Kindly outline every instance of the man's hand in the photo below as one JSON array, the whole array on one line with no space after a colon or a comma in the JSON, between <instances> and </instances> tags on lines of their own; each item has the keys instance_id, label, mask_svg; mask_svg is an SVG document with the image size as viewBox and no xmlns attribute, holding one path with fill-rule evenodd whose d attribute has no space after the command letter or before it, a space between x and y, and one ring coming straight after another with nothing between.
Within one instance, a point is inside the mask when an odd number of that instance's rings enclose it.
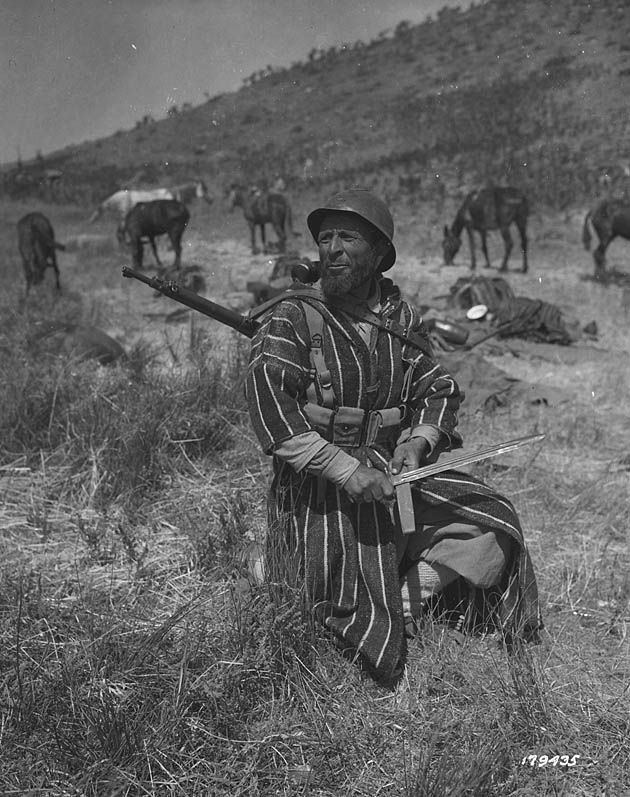
<instances>
[{"instance_id":1,"label":"man's hand","mask_svg":"<svg viewBox=\"0 0 630 797\"><path fill-rule=\"evenodd\" d=\"M389 467L392 474L398 474L403 469L417 469L426 458L430 452L430 444L424 437L416 437L398 445L390 462Z\"/></svg>"},{"instance_id":2,"label":"man's hand","mask_svg":"<svg viewBox=\"0 0 630 797\"><path fill-rule=\"evenodd\" d=\"M375 468L371 468L361 464L347 480L343 486L353 500L357 502L388 501L394 497L394 486L386 474Z\"/></svg>"}]
</instances>

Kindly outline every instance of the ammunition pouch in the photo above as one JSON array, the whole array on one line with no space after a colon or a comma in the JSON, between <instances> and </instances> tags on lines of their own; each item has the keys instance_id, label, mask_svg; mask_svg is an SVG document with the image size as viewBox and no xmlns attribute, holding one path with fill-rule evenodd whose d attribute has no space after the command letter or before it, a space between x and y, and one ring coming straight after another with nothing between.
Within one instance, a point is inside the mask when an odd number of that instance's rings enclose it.
<instances>
[{"instance_id":1,"label":"ammunition pouch","mask_svg":"<svg viewBox=\"0 0 630 797\"><path fill-rule=\"evenodd\" d=\"M305 415L317 432L325 439L343 448L357 448L361 446L387 445L394 442L398 436L401 419L401 410L397 407L373 411L368 411L351 407L340 407L332 409L308 402L302 408Z\"/></svg>"}]
</instances>

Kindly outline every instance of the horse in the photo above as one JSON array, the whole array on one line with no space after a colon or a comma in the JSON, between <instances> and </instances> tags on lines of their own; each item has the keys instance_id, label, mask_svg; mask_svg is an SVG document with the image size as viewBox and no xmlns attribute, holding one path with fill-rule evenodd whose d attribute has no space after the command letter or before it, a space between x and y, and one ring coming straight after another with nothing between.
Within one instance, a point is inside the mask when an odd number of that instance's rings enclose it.
<instances>
[{"instance_id":1,"label":"horse","mask_svg":"<svg viewBox=\"0 0 630 797\"><path fill-rule=\"evenodd\" d=\"M143 244L145 238L149 240L157 266L162 265L158 256L155 239L159 235L167 234L171 242L175 255L173 267L179 270L181 262L181 239L190 219L190 213L183 203L170 199L137 203L128 213L123 223L118 227L118 235L120 243L125 243L132 249L133 264L135 268L141 269L143 260Z\"/></svg>"},{"instance_id":2,"label":"horse","mask_svg":"<svg viewBox=\"0 0 630 797\"><path fill-rule=\"evenodd\" d=\"M260 251L256 245L256 227L260 228L260 235L264 252L267 251L265 224L271 223L278 239L278 252L286 252L286 242L288 234L295 236L292 223L292 211L289 203L285 196L279 193L247 193L240 187L232 184L227 200L230 211L239 205L243 210L243 214L249 226L252 255Z\"/></svg>"},{"instance_id":3,"label":"horse","mask_svg":"<svg viewBox=\"0 0 630 797\"><path fill-rule=\"evenodd\" d=\"M582 236L582 241L586 250L590 250L592 237L589 228L589 221L597 235L600 242L593 253L596 280L604 280L606 274L605 255L606 249L617 235L630 241L630 200L625 199L604 199L586 214L583 225Z\"/></svg>"},{"instance_id":4,"label":"horse","mask_svg":"<svg viewBox=\"0 0 630 797\"><path fill-rule=\"evenodd\" d=\"M148 202L163 199L174 199L172 191L166 188L147 189L146 190L124 189L117 191L102 201L89 219L89 223L93 223L105 212L115 214L122 222L133 207L140 202Z\"/></svg>"},{"instance_id":5,"label":"horse","mask_svg":"<svg viewBox=\"0 0 630 797\"><path fill-rule=\"evenodd\" d=\"M59 270L56 257L56 250L65 251L66 247L55 240L55 235L52 225L46 216L38 212L32 212L22 217L17 223L18 247L22 260L26 283L26 294L28 295L31 286L42 282L46 268L51 267L55 273L57 291L61 291Z\"/></svg>"},{"instance_id":6,"label":"horse","mask_svg":"<svg viewBox=\"0 0 630 797\"><path fill-rule=\"evenodd\" d=\"M170 188L173 198L185 205L189 205L193 201L197 199L202 199L208 204L212 204L213 200L209 195L206 183L201 178L196 179Z\"/></svg>"},{"instance_id":7,"label":"horse","mask_svg":"<svg viewBox=\"0 0 630 797\"><path fill-rule=\"evenodd\" d=\"M445 265L451 265L461 245L461 231L465 228L468 236L471 255L471 271L476 268L475 248L473 231L479 231L481 238L482 249L486 262L486 267L491 267L487 249L487 231L499 229L503 238L505 249L503 260L499 271L507 271L508 260L513 246L509 228L512 223L516 224L520 237L523 257L522 272L526 273L528 269L527 254L527 236L526 231L529 212L528 200L520 190L512 187L487 187L468 194L458 211L451 228L444 226L443 252Z\"/></svg>"}]
</instances>

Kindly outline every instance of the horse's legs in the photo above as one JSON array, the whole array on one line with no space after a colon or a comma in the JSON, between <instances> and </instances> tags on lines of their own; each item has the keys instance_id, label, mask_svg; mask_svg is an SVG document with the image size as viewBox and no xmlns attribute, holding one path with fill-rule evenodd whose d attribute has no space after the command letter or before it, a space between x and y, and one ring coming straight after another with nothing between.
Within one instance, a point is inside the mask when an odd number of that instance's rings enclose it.
<instances>
[{"instance_id":1,"label":"horse's legs","mask_svg":"<svg viewBox=\"0 0 630 797\"><path fill-rule=\"evenodd\" d=\"M485 258L485 267L490 269L491 265L489 258L487 246L487 231L481 229L480 234L482 251Z\"/></svg>"},{"instance_id":2,"label":"horse's legs","mask_svg":"<svg viewBox=\"0 0 630 797\"><path fill-rule=\"evenodd\" d=\"M181 265L181 238L183 232L175 231L170 234L169 236L173 250L174 250L175 256L173 264L173 267L179 270Z\"/></svg>"},{"instance_id":3,"label":"horse's legs","mask_svg":"<svg viewBox=\"0 0 630 797\"><path fill-rule=\"evenodd\" d=\"M142 269L143 261L143 245L141 237L138 236L135 241L135 245L134 250L132 255L135 268L139 270Z\"/></svg>"},{"instance_id":4,"label":"horse's legs","mask_svg":"<svg viewBox=\"0 0 630 797\"><path fill-rule=\"evenodd\" d=\"M469 241L470 252L471 258L471 264L470 266L471 270L475 270L476 266L475 247L474 236L472 228L467 225L466 229Z\"/></svg>"},{"instance_id":5,"label":"horse's legs","mask_svg":"<svg viewBox=\"0 0 630 797\"><path fill-rule=\"evenodd\" d=\"M28 295L34 280L33 276L34 272L33 262L31 257L27 257L23 255L23 266L26 283L25 299Z\"/></svg>"},{"instance_id":6,"label":"horse's legs","mask_svg":"<svg viewBox=\"0 0 630 797\"><path fill-rule=\"evenodd\" d=\"M264 223L260 223L262 224L259 224L261 239L262 247L262 252L265 253L267 252L266 235L266 228Z\"/></svg>"},{"instance_id":7,"label":"horse's legs","mask_svg":"<svg viewBox=\"0 0 630 797\"><path fill-rule=\"evenodd\" d=\"M517 224L521 242L521 247L523 258L522 272L527 273L528 269L527 248L528 244L526 230L526 226L523 224Z\"/></svg>"},{"instance_id":8,"label":"horse's legs","mask_svg":"<svg viewBox=\"0 0 630 797\"><path fill-rule=\"evenodd\" d=\"M505 227L501 229L501 233L504 243L505 250L503 260L499 270L502 272L507 271L507 265L509 258L511 252L513 247L513 243L509 228L510 227Z\"/></svg>"},{"instance_id":9,"label":"horse's legs","mask_svg":"<svg viewBox=\"0 0 630 797\"><path fill-rule=\"evenodd\" d=\"M60 274L56 257L54 249L51 254L50 263L53 269L55 274L56 286L57 291L61 291L60 280Z\"/></svg>"},{"instance_id":10,"label":"horse's legs","mask_svg":"<svg viewBox=\"0 0 630 797\"><path fill-rule=\"evenodd\" d=\"M157 249L155 241L155 239L153 236L149 236L149 240L153 253L156 263L158 267L161 267L161 262L158 256Z\"/></svg>"},{"instance_id":11,"label":"horse's legs","mask_svg":"<svg viewBox=\"0 0 630 797\"><path fill-rule=\"evenodd\" d=\"M287 228L287 211L284 203L282 205L270 202L270 219L275 233L278 240L278 251L282 253L286 252Z\"/></svg>"},{"instance_id":12,"label":"horse's legs","mask_svg":"<svg viewBox=\"0 0 630 797\"><path fill-rule=\"evenodd\" d=\"M595 265L595 272L594 276L597 281L601 281L605 279L606 272L605 257L605 253L607 248L613 239L613 237L600 239L600 243L594 251L593 254Z\"/></svg>"},{"instance_id":13,"label":"horse's legs","mask_svg":"<svg viewBox=\"0 0 630 797\"><path fill-rule=\"evenodd\" d=\"M274 230L278 239L278 252L282 253L286 252L286 234L283 225L277 224L279 223L274 223Z\"/></svg>"},{"instance_id":14,"label":"horse's legs","mask_svg":"<svg viewBox=\"0 0 630 797\"><path fill-rule=\"evenodd\" d=\"M258 249L256 245L256 225L252 222L248 222L250 230L250 238L251 250L252 254L258 254Z\"/></svg>"}]
</instances>

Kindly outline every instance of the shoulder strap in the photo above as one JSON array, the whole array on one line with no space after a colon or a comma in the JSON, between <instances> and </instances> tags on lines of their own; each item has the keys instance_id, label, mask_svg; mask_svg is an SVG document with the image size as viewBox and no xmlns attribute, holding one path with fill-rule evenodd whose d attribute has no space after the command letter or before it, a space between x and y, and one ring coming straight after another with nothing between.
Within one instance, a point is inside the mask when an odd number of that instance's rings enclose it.
<instances>
[{"instance_id":1,"label":"shoulder strap","mask_svg":"<svg viewBox=\"0 0 630 797\"><path fill-rule=\"evenodd\" d=\"M290 288L249 311L249 318L254 320L264 315L271 309L284 300L294 298L301 300L301 304L309 332L308 348L312 368L311 373L312 379L307 388L307 398L310 403L331 409L336 401L332 385L332 379L323 354L323 337L325 321L323 310L326 306L323 296L318 289L308 286L299 285L298 287Z\"/></svg>"},{"instance_id":2,"label":"shoulder strap","mask_svg":"<svg viewBox=\"0 0 630 797\"><path fill-rule=\"evenodd\" d=\"M365 322L387 332L391 335L420 350L429 357L434 356L430 341L420 334L411 332L393 317L383 319L368 310L364 311L339 299L325 300L321 292L315 288L304 286L295 288L290 288L250 311L249 318L256 319L285 299L294 298L301 300L304 307L311 306L321 314L323 308L336 308L357 319Z\"/></svg>"},{"instance_id":3,"label":"shoulder strap","mask_svg":"<svg viewBox=\"0 0 630 797\"><path fill-rule=\"evenodd\" d=\"M303 302L302 305L309 331L309 352L313 374L313 379L309 384L306 391L308 401L330 409L334 407L335 397L332 385L332 379L323 354L323 336L325 320L323 314L309 302Z\"/></svg>"},{"instance_id":4,"label":"shoulder strap","mask_svg":"<svg viewBox=\"0 0 630 797\"><path fill-rule=\"evenodd\" d=\"M433 357L433 352L430 341L420 334L411 332L408 328L404 326L397 320L396 316L399 316L401 308L400 306L395 310L393 314L384 320L375 314L368 310L362 310L346 303L335 299L331 303L333 307L337 307L347 314L387 332L391 335L414 347L419 349L429 357Z\"/></svg>"},{"instance_id":5,"label":"shoulder strap","mask_svg":"<svg viewBox=\"0 0 630 797\"><path fill-rule=\"evenodd\" d=\"M248 315L249 318L254 319L258 318L263 315L269 310L284 300L292 298L303 299L311 299L319 302L325 306L325 302L322 294L318 289L300 285L300 287L289 288L256 307L251 309Z\"/></svg>"}]
</instances>

